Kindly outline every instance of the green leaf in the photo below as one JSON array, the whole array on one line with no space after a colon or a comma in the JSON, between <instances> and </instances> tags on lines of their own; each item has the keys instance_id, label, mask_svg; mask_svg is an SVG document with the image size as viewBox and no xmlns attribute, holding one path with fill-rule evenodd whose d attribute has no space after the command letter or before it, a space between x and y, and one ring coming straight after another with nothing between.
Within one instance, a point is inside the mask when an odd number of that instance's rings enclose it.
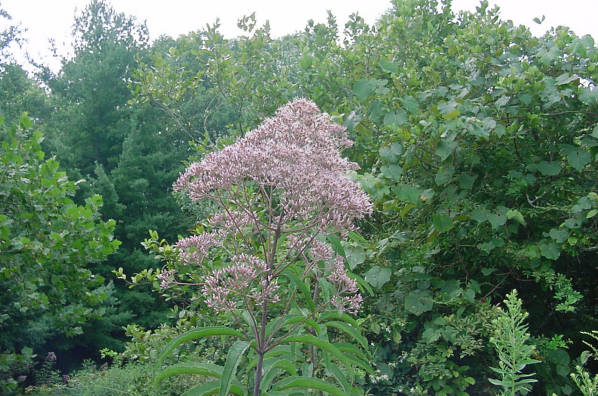
<instances>
[{"instance_id":1,"label":"green leaf","mask_svg":"<svg viewBox=\"0 0 598 396\"><path fill-rule=\"evenodd\" d=\"M213 395L218 393L220 388L220 382L216 381L212 381L194 387L186 391L182 396L202 396ZM240 396L244 396L245 393L240 385L236 384L232 384L229 392L235 395Z\"/></svg>"},{"instance_id":2,"label":"green leaf","mask_svg":"<svg viewBox=\"0 0 598 396\"><path fill-rule=\"evenodd\" d=\"M471 190L476 179L477 179L477 175L471 175L463 173L459 175L459 187L462 189L467 190Z\"/></svg>"},{"instance_id":3,"label":"green leaf","mask_svg":"<svg viewBox=\"0 0 598 396\"><path fill-rule=\"evenodd\" d=\"M385 126L390 127L399 127L407 122L407 115L405 111L401 109L397 109L397 110L389 112L385 115L383 122Z\"/></svg>"},{"instance_id":4,"label":"green leaf","mask_svg":"<svg viewBox=\"0 0 598 396\"><path fill-rule=\"evenodd\" d=\"M300 279L294 272L293 274L292 268L288 268L287 270L282 273L282 275L290 280L292 285L294 285L300 292L303 297L304 302L306 303L312 313L315 311L315 306L310 292L305 282Z\"/></svg>"},{"instance_id":5,"label":"green leaf","mask_svg":"<svg viewBox=\"0 0 598 396\"><path fill-rule=\"evenodd\" d=\"M367 339L360 334L359 330L345 323L338 321L329 321L324 323L328 327L333 327L339 330L348 335L353 339L361 344L364 349L367 349L368 347Z\"/></svg>"},{"instance_id":6,"label":"green leaf","mask_svg":"<svg viewBox=\"0 0 598 396\"><path fill-rule=\"evenodd\" d=\"M375 90L377 85L377 81L373 79L362 79L358 81L353 85L353 92L359 101L362 102L366 100Z\"/></svg>"},{"instance_id":7,"label":"green leaf","mask_svg":"<svg viewBox=\"0 0 598 396\"><path fill-rule=\"evenodd\" d=\"M344 374L338 366L332 362L328 362L324 364L326 369L327 369L342 387L345 394L355 394L355 388L351 386L351 385Z\"/></svg>"},{"instance_id":8,"label":"green leaf","mask_svg":"<svg viewBox=\"0 0 598 396\"><path fill-rule=\"evenodd\" d=\"M220 384L219 392L219 396L228 396L232 381L236 371L236 369L245 350L249 347L250 343L246 341L236 341L229 350L222 374Z\"/></svg>"},{"instance_id":9,"label":"green leaf","mask_svg":"<svg viewBox=\"0 0 598 396\"><path fill-rule=\"evenodd\" d=\"M390 280L391 272L390 268L384 268L377 266L375 266L365 273L365 280L369 283L376 288L380 288Z\"/></svg>"},{"instance_id":10,"label":"green leaf","mask_svg":"<svg viewBox=\"0 0 598 396\"><path fill-rule=\"evenodd\" d=\"M453 228L453 221L449 215L442 213L435 213L432 217L432 221L435 228L437 232L442 233L448 231Z\"/></svg>"},{"instance_id":11,"label":"green leaf","mask_svg":"<svg viewBox=\"0 0 598 396\"><path fill-rule=\"evenodd\" d=\"M301 377L298 376L294 377L288 377L277 383L272 387L276 390L285 390L293 388L312 389L318 391L326 392L329 394L337 396L347 396L347 394L341 389L320 379L311 377Z\"/></svg>"},{"instance_id":12,"label":"green leaf","mask_svg":"<svg viewBox=\"0 0 598 396\"><path fill-rule=\"evenodd\" d=\"M443 186L449 183L452 179L455 170L453 166L450 166L446 167L440 167L440 168L436 174L435 179L436 184L439 186Z\"/></svg>"},{"instance_id":13,"label":"green leaf","mask_svg":"<svg viewBox=\"0 0 598 396\"><path fill-rule=\"evenodd\" d=\"M436 155L440 157L441 161L443 161L447 159L452 153L458 145L459 144L455 141L448 142L444 140L440 140L438 144L437 150L435 152Z\"/></svg>"},{"instance_id":14,"label":"green leaf","mask_svg":"<svg viewBox=\"0 0 598 396\"><path fill-rule=\"evenodd\" d=\"M560 162L553 162L541 161L536 165L536 169L543 175L548 176L555 176L559 174L561 170L561 166Z\"/></svg>"},{"instance_id":15,"label":"green leaf","mask_svg":"<svg viewBox=\"0 0 598 396\"><path fill-rule=\"evenodd\" d=\"M570 234L569 233L567 229L552 228L549 233L549 236L553 239L558 243L564 243L568 238Z\"/></svg>"},{"instance_id":16,"label":"green leaf","mask_svg":"<svg viewBox=\"0 0 598 396\"><path fill-rule=\"evenodd\" d=\"M350 269L352 270L358 265L364 262L366 257L365 250L360 247L351 246L347 246L344 248L346 255L348 264Z\"/></svg>"},{"instance_id":17,"label":"green leaf","mask_svg":"<svg viewBox=\"0 0 598 396\"><path fill-rule=\"evenodd\" d=\"M395 181L399 181L402 175L403 171L403 170L400 165L392 164L390 165L385 165L381 167L381 171L384 176L390 179Z\"/></svg>"},{"instance_id":18,"label":"green leaf","mask_svg":"<svg viewBox=\"0 0 598 396\"><path fill-rule=\"evenodd\" d=\"M398 73L399 69L398 65L394 63L384 59L382 59L379 63L380 68L384 71L390 73L394 73L394 74Z\"/></svg>"},{"instance_id":19,"label":"green leaf","mask_svg":"<svg viewBox=\"0 0 598 396\"><path fill-rule=\"evenodd\" d=\"M575 169L580 172L583 171L584 167L591 161L591 154L585 150L581 149L581 148L569 145L563 145L563 151L567 157L569 164Z\"/></svg>"},{"instance_id":20,"label":"green leaf","mask_svg":"<svg viewBox=\"0 0 598 396\"><path fill-rule=\"evenodd\" d=\"M490 222L493 229L497 229L498 227L502 226L506 223L507 217L504 215L492 213L491 212L488 216L488 221Z\"/></svg>"},{"instance_id":21,"label":"green leaf","mask_svg":"<svg viewBox=\"0 0 598 396\"><path fill-rule=\"evenodd\" d=\"M403 149L402 145L398 142L394 142L387 146L381 147L379 151L381 158L388 162L393 163L397 162L398 158L402 153Z\"/></svg>"},{"instance_id":22,"label":"green leaf","mask_svg":"<svg viewBox=\"0 0 598 396\"><path fill-rule=\"evenodd\" d=\"M346 258L346 255L343 247L339 238L334 234L328 234L327 236L327 240L331 243L333 251L337 254Z\"/></svg>"},{"instance_id":23,"label":"green leaf","mask_svg":"<svg viewBox=\"0 0 598 396\"><path fill-rule=\"evenodd\" d=\"M337 360L342 362L348 366L356 365L364 369L369 373L373 372L366 362L363 362L358 359L343 353L331 343L323 339L310 335L300 335L296 336L289 336L283 339L280 343L293 343L295 342L313 345L328 353Z\"/></svg>"},{"instance_id":24,"label":"green leaf","mask_svg":"<svg viewBox=\"0 0 598 396\"><path fill-rule=\"evenodd\" d=\"M245 338L244 334L238 331L225 327L205 327L188 331L180 335L171 341L165 348L159 357L156 362L156 366L160 366L163 361L176 347L185 342L196 339L212 336L232 336L240 338Z\"/></svg>"},{"instance_id":25,"label":"green leaf","mask_svg":"<svg viewBox=\"0 0 598 396\"><path fill-rule=\"evenodd\" d=\"M541 255L551 260L556 260L559 258L560 254L560 250L557 244L549 240L544 240L539 243L539 246Z\"/></svg>"},{"instance_id":26,"label":"green leaf","mask_svg":"<svg viewBox=\"0 0 598 396\"><path fill-rule=\"evenodd\" d=\"M509 219L513 219L517 221L519 223L524 226L526 226L526 223L522 214L516 209L509 209L506 214L508 220Z\"/></svg>"},{"instance_id":27,"label":"green leaf","mask_svg":"<svg viewBox=\"0 0 598 396\"><path fill-rule=\"evenodd\" d=\"M411 292L406 295L404 303L406 311L419 316L423 313L431 310L433 306L433 300L431 294L428 290L416 290Z\"/></svg>"},{"instance_id":28,"label":"green leaf","mask_svg":"<svg viewBox=\"0 0 598 396\"><path fill-rule=\"evenodd\" d=\"M154 383L156 384L167 378L184 374L208 376L220 378L222 374L223 367L214 364L206 363L186 362L170 366L163 370L156 376L154 378Z\"/></svg>"},{"instance_id":29,"label":"green leaf","mask_svg":"<svg viewBox=\"0 0 598 396\"><path fill-rule=\"evenodd\" d=\"M579 77L575 75L571 75L568 73L563 73L556 78L555 85L557 86L564 85L579 79Z\"/></svg>"},{"instance_id":30,"label":"green leaf","mask_svg":"<svg viewBox=\"0 0 598 396\"><path fill-rule=\"evenodd\" d=\"M411 202L416 204L421 202L420 195L422 191L414 186L403 184L397 186L394 190L396 191L397 196L398 200Z\"/></svg>"},{"instance_id":31,"label":"green leaf","mask_svg":"<svg viewBox=\"0 0 598 396\"><path fill-rule=\"evenodd\" d=\"M400 99L403 106L407 111L413 114L417 113L419 109L419 105L417 100L411 96L404 96L404 97Z\"/></svg>"}]
</instances>

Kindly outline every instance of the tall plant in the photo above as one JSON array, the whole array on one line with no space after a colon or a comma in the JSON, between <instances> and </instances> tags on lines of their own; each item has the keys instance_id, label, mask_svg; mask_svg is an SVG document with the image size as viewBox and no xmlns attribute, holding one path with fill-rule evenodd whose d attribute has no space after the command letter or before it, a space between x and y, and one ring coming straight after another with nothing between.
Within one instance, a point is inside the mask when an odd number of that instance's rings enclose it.
<instances>
[{"instance_id":1,"label":"tall plant","mask_svg":"<svg viewBox=\"0 0 598 396\"><path fill-rule=\"evenodd\" d=\"M158 365L179 345L192 339L216 335L232 336L239 339L230 348L224 368L208 364L183 364L167 368L155 377L157 382L172 375L190 373L214 376L220 380L197 386L194 392L218 390L220 395L245 392L235 377L236 369L246 351L250 350L247 368L254 373L246 378L255 396L299 387L316 389L338 395L358 393L352 377L357 370L370 371L366 354L352 344L338 342L341 337L348 336L366 348L367 344L359 332L358 325L347 313L356 313L362 302L357 281L347 272L340 237L354 236L354 221L370 213L372 208L368 197L348 175L359 166L341 157L339 149L352 146L343 127L334 123L310 101L301 98L279 109L275 116L230 146L207 155L199 162L191 164L174 185L175 190L185 192L192 201L208 201L213 212L198 234L179 240L172 251L178 258L157 276L163 288L195 286L200 288L207 304L214 312L228 314L240 328L215 327L196 329L182 335L171 342L158 360ZM318 377L334 377L338 387Z\"/></svg>"}]
</instances>

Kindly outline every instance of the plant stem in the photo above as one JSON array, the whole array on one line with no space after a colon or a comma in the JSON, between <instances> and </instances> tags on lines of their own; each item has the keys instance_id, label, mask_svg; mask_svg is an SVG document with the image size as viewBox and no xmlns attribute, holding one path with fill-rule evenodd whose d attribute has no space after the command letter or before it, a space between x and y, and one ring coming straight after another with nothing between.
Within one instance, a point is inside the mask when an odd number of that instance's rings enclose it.
<instances>
[{"instance_id":1,"label":"plant stem","mask_svg":"<svg viewBox=\"0 0 598 396\"><path fill-rule=\"evenodd\" d=\"M254 389L253 396L260 396L260 389L262 377L262 372L263 360L266 349L266 335L267 313L267 305L268 301L265 297L262 303L261 325L259 337L256 341L257 343L258 362L257 363L255 377Z\"/></svg>"}]
</instances>

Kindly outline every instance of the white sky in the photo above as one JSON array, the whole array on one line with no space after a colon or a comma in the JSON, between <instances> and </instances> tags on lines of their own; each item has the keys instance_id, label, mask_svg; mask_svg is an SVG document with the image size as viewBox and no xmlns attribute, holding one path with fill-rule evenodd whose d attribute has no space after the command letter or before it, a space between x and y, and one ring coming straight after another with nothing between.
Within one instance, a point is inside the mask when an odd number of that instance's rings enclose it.
<instances>
[{"instance_id":1,"label":"white sky","mask_svg":"<svg viewBox=\"0 0 598 396\"><path fill-rule=\"evenodd\" d=\"M370 24L392 6L390 0L303 0L299 1L273 0L112 0L112 5L117 11L136 16L138 20L146 20L152 40L163 34L174 37L199 29L219 18L221 23L221 31L227 38L241 34L236 26L238 18L255 11L259 24L269 19L274 37L302 30L309 18L321 23L326 20L326 10L332 10L342 28L350 13L357 11ZM87 0L0 0L0 6L28 31L24 35L28 42L24 48L36 61L51 65L54 70L58 70L59 62L50 56L48 40L54 38L61 55L67 55L70 47L70 35L75 13L85 7ZM496 4L500 6L503 19L512 19L515 23L528 25L534 34L540 35L552 26L567 25L579 35L591 34L598 42L598 24L595 19L598 12L598 0L490 0L490 4ZM472 9L479 4L479 0L453 0L454 9ZM547 18L542 25L535 24L532 19L543 15ZM22 55L16 54L17 59L23 59Z\"/></svg>"}]
</instances>

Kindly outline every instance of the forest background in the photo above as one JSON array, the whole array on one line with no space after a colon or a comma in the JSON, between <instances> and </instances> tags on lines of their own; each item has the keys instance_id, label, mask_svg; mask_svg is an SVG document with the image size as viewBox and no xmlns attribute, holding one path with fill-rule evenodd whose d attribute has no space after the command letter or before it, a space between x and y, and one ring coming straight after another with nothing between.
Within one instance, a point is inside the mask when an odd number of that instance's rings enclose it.
<instances>
[{"instance_id":1,"label":"forest background","mask_svg":"<svg viewBox=\"0 0 598 396\"><path fill-rule=\"evenodd\" d=\"M598 196L596 192L598 141L598 52L592 36L579 37L563 26L535 38L527 28L506 22L483 1L475 11L454 14L448 1L418 0L398 1L374 26L355 15L341 28L331 13L326 24L308 23L303 32L277 39L251 15L238 22L244 35L226 40L215 24L175 39L166 36L150 44L146 27L132 17L115 12L107 1L93 0L74 20L72 58L64 59L57 74L40 64L30 75L12 59L8 45L21 39L18 25L0 31L0 115L3 119L0 179L0 388L3 394L23 392L72 392L76 394L114 394L117 382L121 392L144 394L156 356L171 338L194 327L211 323L214 316L194 289L161 290L155 271L164 265L157 257L202 220L206 209L172 193L172 185L185 165L237 140L286 103L298 97L308 98L346 128L355 145L343 153L362 168L354 176L374 202L374 214L358 223L359 234L335 247L355 275L366 302L356 321L365 336L377 373L362 375L355 383L371 394L497 394L507 385L496 383L510 355L528 363L511 371L535 379L534 394L585 394L596 387L590 342L597 320ZM220 363L225 353L210 341L179 351L178 360L201 355ZM110 363L111 368L98 373L90 362L68 383L56 376L80 368L84 359ZM509 352L509 323L521 332L519 349ZM179 394L191 377L164 385L163 393ZM501 303L514 288L519 292L506 307Z\"/></svg>"}]
</instances>

